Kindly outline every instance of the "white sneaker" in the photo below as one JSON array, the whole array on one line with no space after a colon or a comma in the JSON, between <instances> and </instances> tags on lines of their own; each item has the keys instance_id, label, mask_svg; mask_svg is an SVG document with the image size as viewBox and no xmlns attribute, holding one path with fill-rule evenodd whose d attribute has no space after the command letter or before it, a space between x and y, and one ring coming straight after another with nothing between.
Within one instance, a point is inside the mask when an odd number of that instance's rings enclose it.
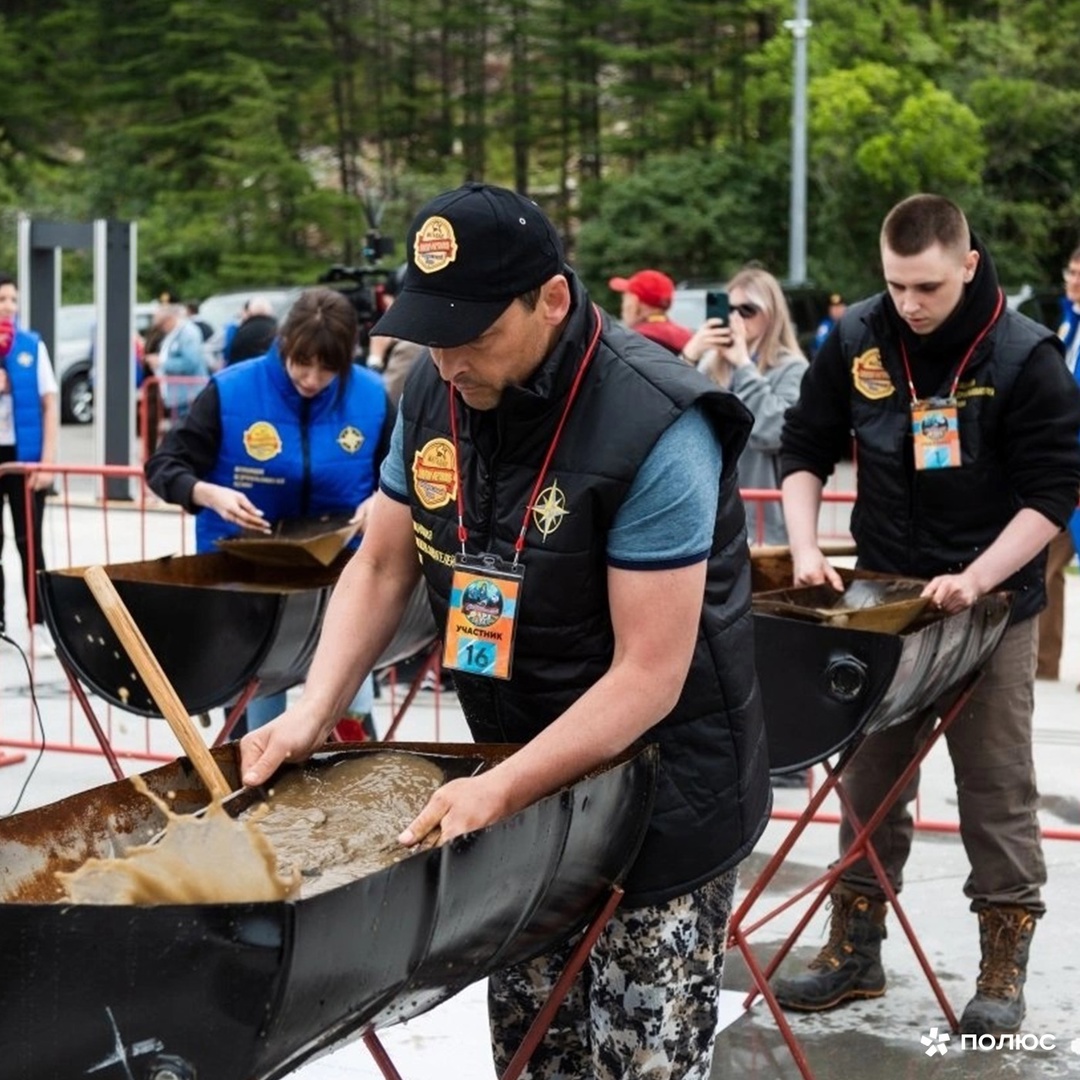
<instances>
[{"instance_id":1,"label":"white sneaker","mask_svg":"<svg viewBox=\"0 0 1080 1080\"><path fill-rule=\"evenodd\" d=\"M32 643L34 655L38 657L48 657L55 656L56 652L55 646L48 628L43 624L34 624L31 631Z\"/></svg>"}]
</instances>

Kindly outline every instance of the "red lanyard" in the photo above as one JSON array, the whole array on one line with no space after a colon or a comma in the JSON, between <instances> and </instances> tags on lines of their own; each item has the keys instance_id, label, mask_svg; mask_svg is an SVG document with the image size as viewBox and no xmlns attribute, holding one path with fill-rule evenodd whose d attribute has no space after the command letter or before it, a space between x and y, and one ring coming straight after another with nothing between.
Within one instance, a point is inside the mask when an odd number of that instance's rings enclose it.
<instances>
[{"instance_id":1,"label":"red lanyard","mask_svg":"<svg viewBox=\"0 0 1080 1080\"><path fill-rule=\"evenodd\" d=\"M514 565L524 549L529 519L562 433L572 405L576 397L585 373L597 350L601 331L601 317L598 307L592 304L596 324L592 337L578 367L561 416L532 491L527 503L520 531L514 545ZM464 555L468 532L464 522L464 508L463 485L459 467L460 455L458 440L458 431L453 384L448 383L450 420L451 431L455 454L454 466L457 495L458 538Z\"/></svg>"},{"instance_id":2,"label":"red lanyard","mask_svg":"<svg viewBox=\"0 0 1080 1080\"><path fill-rule=\"evenodd\" d=\"M1004 293L999 289L996 307L989 321L981 330L963 357L956 371L948 397L954 398L962 374L977 348L995 324L1000 315L1005 303ZM914 384L906 348L901 336L900 347L911 398L913 404L919 400Z\"/></svg>"}]
</instances>

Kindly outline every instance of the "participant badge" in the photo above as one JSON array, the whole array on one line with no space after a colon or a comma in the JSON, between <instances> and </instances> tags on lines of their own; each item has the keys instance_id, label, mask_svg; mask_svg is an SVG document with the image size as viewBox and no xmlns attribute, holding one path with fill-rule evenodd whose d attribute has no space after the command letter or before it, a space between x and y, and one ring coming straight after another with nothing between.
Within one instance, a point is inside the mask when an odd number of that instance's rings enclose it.
<instances>
[{"instance_id":1,"label":"participant badge","mask_svg":"<svg viewBox=\"0 0 1080 1080\"><path fill-rule=\"evenodd\" d=\"M957 467L961 464L957 401L954 397L917 400L912 403L912 429L914 441L915 469L920 470L939 469Z\"/></svg>"},{"instance_id":2,"label":"participant badge","mask_svg":"<svg viewBox=\"0 0 1080 1080\"><path fill-rule=\"evenodd\" d=\"M489 552L478 556L457 555L455 559L442 662L443 667L471 674L504 679L510 679L519 594L524 574L524 565L507 563Z\"/></svg>"}]
</instances>

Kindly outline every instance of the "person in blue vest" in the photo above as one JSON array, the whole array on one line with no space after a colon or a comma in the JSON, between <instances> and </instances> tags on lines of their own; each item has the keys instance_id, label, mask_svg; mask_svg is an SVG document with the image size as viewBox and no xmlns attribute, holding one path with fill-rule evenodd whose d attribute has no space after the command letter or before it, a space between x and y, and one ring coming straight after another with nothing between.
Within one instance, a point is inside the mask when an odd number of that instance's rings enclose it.
<instances>
[{"instance_id":1,"label":"person in blue vest","mask_svg":"<svg viewBox=\"0 0 1080 1080\"><path fill-rule=\"evenodd\" d=\"M1046 579L1047 605L1039 617L1039 637L1036 678L1056 681L1059 677L1064 638L1065 596L1065 570L1080 550L1080 510L1075 510L1072 516L1069 529L1063 530L1050 541L1047 551ZM1067 367L1080 384L1080 366L1076 363L1080 348L1080 246L1070 254L1067 266L1063 270L1064 291L1061 297L1061 321L1057 332L1064 346Z\"/></svg>"},{"instance_id":2,"label":"person in blue vest","mask_svg":"<svg viewBox=\"0 0 1080 1080\"><path fill-rule=\"evenodd\" d=\"M827 313L816 328L814 338L811 345L810 352L811 357L815 356L824 344L827 338L839 320L847 310L847 306L841 294L833 293L829 297Z\"/></svg>"},{"instance_id":3,"label":"person in blue vest","mask_svg":"<svg viewBox=\"0 0 1080 1080\"><path fill-rule=\"evenodd\" d=\"M195 400L183 421L170 431L144 467L149 486L162 498L195 514L197 551L213 552L218 540L236 536L246 529L267 534L279 520L311 520L351 513L364 529L368 502L376 487L378 468L389 447L395 412L378 375L353 363L359 327L354 307L342 294L327 288L313 288L301 294L267 355L220 370ZM285 693L255 699L247 708L247 726L254 730L285 709ZM351 714L371 714L370 683L347 710Z\"/></svg>"},{"instance_id":4,"label":"person in blue vest","mask_svg":"<svg viewBox=\"0 0 1080 1080\"><path fill-rule=\"evenodd\" d=\"M55 463L57 455L59 424L58 387L47 348L37 334L18 323L18 287L12 275L0 272L0 466L16 462ZM46 491L51 487L54 474L42 471L28 476L21 474L0 474L0 516L5 500L8 504L23 570L23 582L34 650L40 655L54 652L30 573L44 568L42 531ZM3 571L0 563L0 631L5 630L5 588ZM26 483L33 491L30 521L26 516ZM3 529L0 521L0 553L3 545Z\"/></svg>"}]
</instances>

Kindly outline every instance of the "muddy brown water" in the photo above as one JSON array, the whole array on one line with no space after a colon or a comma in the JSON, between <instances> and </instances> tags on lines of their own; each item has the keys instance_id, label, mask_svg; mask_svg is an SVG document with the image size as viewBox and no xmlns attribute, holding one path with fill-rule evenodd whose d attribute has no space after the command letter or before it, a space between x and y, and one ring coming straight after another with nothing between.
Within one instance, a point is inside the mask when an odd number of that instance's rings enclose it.
<instances>
[{"instance_id":1,"label":"muddy brown water","mask_svg":"<svg viewBox=\"0 0 1080 1080\"><path fill-rule=\"evenodd\" d=\"M372 753L287 772L270 792L268 800L232 819L217 802L203 816L177 815L146 789L168 818L164 834L156 844L131 847L122 858L91 858L75 870L56 874L64 890L64 902L149 905L274 901L312 896L388 867L411 853L396 843L396 837L413 820L446 777L440 765L418 756L395 753Z\"/></svg>"}]
</instances>

